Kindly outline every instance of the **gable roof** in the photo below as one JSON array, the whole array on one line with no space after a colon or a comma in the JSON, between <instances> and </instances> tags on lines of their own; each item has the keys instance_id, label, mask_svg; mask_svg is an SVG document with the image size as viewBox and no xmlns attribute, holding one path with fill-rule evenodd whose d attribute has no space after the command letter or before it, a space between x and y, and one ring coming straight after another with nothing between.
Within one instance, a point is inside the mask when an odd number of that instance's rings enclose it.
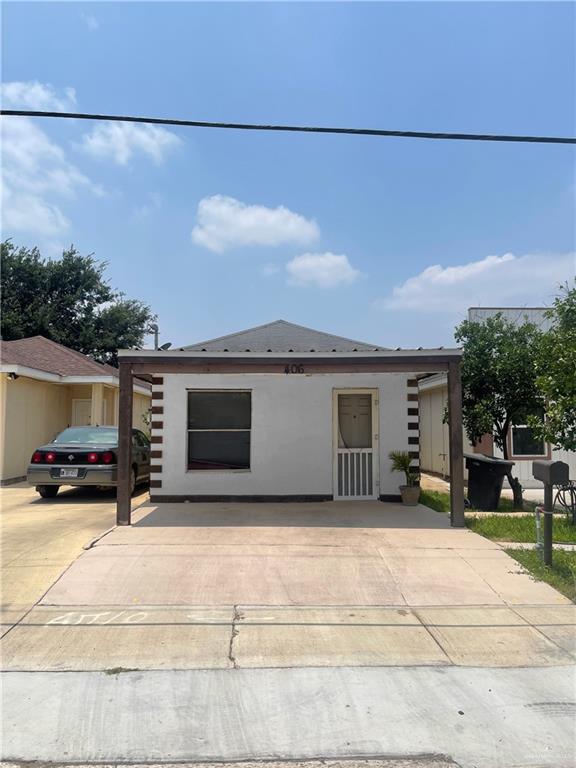
<instances>
[{"instance_id":1,"label":"gable roof","mask_svg":"<svg viewBox=\"0 0 576 768\"><path fill-rule=\"evenodd\" d=\"M266 324L224 336L180 348L184 351L235 352L349 352L383 351L385 348L319 331L282 320L277 320Z\"/></svg>"},{"instance_id":2,"label":"gable roof","mask_svg":"<svg viewBox=\"0 0 576 768\"><path fill-rule=\"evenodd\" d=\"M17 365L63 376L71 376L118 377L118 370L110 365L98 363L88 356L39 335L23 339L0 342L0 360L2 364Z\"/></svg>"}]
</instances>

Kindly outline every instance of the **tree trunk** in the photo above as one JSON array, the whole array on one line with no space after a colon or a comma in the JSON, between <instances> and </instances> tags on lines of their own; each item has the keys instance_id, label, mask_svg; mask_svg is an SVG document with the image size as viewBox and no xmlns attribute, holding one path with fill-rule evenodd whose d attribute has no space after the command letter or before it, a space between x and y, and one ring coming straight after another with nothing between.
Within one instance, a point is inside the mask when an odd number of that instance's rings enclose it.
<instances>
[{"instance_id":1,"label":"tree trunk","mask_svg":"<svg viewBox=\"0 0 576 768\"><path fill-rule=\"evenodd\" d=\"M506 476L511 486L513 493L513 505L515 510L523 511L523 489L520 481L512 476L511 472L508 472Z\"/></svg>"},{"instance_id":2,"label":"tree trunk","mask_svg":"<svg viewBox=\"0 0 576 768\"><path fill-rule=\"evenodd\" d=\"M523 488L518 478L513 477L510 469L506 474L506 476L513 492L513 506L515 510L523 511ZM507 438L508 426L506 424L506 433L502 440L503 459L509 460Z\"/></svg>"}]
</instances>

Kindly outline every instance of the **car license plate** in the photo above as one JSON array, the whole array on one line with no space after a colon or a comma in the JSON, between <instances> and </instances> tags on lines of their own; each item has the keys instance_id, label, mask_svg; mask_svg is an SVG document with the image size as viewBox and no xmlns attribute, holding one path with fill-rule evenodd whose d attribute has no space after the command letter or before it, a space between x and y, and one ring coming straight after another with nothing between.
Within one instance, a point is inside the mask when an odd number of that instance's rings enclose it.
<instances>
[{"instance_id":1,"label":"car license plate","mask_svg":"<svg viewBox=\"0 0 576 768\"><path fill-rule=\"evenodd\" d=\"M63 478L77 478L78 476L78 469L76 468L72 469L68 469L62 468L60 471L60 477Z\"/></svg>"}]
</instances>

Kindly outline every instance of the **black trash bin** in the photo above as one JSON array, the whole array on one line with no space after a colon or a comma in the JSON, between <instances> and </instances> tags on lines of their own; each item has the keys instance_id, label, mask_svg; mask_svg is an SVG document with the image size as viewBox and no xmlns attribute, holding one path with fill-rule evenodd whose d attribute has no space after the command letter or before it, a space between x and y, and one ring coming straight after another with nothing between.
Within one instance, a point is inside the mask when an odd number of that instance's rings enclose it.
<instances>
[{"instance_id":1,"label":"black trash bin","mask_svg":"<svg viewBox=\"0 0 576 768\"><path fill-rule=\"evenodd\" d=\"M465 454L466 466L468 473L468 499L472 507L483 510L497 510L504 478L509 469L513 466L515 462L486 456L479 454Z\"/></svg>"}]
</instances>

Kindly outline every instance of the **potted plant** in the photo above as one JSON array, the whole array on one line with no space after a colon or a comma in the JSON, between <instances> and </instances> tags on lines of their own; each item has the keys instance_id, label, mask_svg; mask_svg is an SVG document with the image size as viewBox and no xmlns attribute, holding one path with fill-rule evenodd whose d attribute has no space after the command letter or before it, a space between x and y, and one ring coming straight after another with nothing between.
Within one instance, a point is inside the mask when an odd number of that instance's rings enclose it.
<instances>
[{"instance_id":1,"label":"potted plant","mask_svg":"<svg viewBox=\"0 0 576 768\"><path fill-rule=\"evenodd\" d=\"M393 471L404 472L406 479L406 484L399 487L403 504L413 506L417 505L420 497L419 473L411 467L412 458L407 451L390 451L389 456L392 463L392 467Z\"/></svg>"}]
</instances>

